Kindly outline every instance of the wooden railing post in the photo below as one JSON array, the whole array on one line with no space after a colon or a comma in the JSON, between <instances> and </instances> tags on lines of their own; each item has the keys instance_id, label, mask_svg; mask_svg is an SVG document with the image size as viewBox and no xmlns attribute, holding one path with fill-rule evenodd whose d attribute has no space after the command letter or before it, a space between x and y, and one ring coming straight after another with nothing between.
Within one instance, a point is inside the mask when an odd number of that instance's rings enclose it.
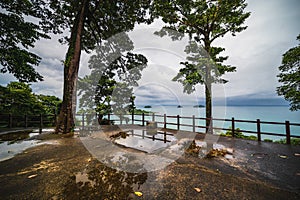
<instances>
[{"instance_id":1,"label":"wooden railing post","mask_svg":"<svg viewBox=\"0 0 300 200\"><path fill-rule=\"evenodd\" d=\"M142 126L145 126L145 116L143 112L142 115Z\"/></svg>"},{"instance_id":2,"label":"wooden railing post","mask_svg":"<svg viewBox=\"0 0 300 200\"><path fill-rule=\"evenodd\" d=\"M193 115L192 118L193 133L194 132L196 132L195 125L195 115Z\"/></svg>"},{"instance_id":3,"label":"wooden railing post","mask_svg":"<svg viewBox=\"0 0 300 200\"><path fill-rule=\"evenodd\" d=\"M132 115L131 117L132 119L131 118L132 122L132 126L134 123L134 108L132 111Z\"/></svg>"},{"instance_id":4,"label":"wooden railing post","mask_svg":"<svg viewBox=\"0 0 300 200\"><path fill-rule=\"evenodd\" d=\"M260 119L257 119L257 135L258 141L261 141L261 132Z\"/></svg>"},{"instance_id":5,"label":"wooden railing post","mask_svg":"<svg viewBox=\"0 0 300 200\"><path fill-rule=\"evenodd\" d=\"M285 122L286 130L286 142L287 144L291 144L290 137L290 122L288 121Z\"/></svg>"},{"instance_id":6,"label":"wooden railing post","mask_svg":"<svg viewBox=\"0 0 300 200\"><path fill-rule=\"evenodd\" d=\"M154 123L155 119L155 115L153 111L152 116L152 120Z\"/></svg>"},{"instance_id":7,"label":"wooden railing post","mask_svg":"<svg viewBox=\"0 0 300 200\"><path fill-rule=\"evenodd\" d=\"M28 118L27 114L25 114L24 119L25 124L25 128L29 127L28 126Z\"/></svg>"},{"instance_id":8,"label":"wooden railing post","mask_svg":"<svg viewBox=\"0 0 300 200\"><path fill-rule=\"evenodd\" d=\"M108 118L109 124L111 120L111 116L109 112L108 114Z\"/></svg>"},{"instance_id":9,"label":"wooden railing post","mask_svg":"<svg viewBox=\"0 0 300 200\"><path fill-rule=\"evenodd\" d=\"M235 137L235 126L234 117L232 117L232 137Z\"/></svg>"},{"instance_id":10,"label":"wooden railing post","mask_svg":"<svg viewBox=\"0 0 300 200\"><path fill-rule=\"evenodd\" d=\"M95 120L98 121L98 114L99 113L95 112ZM96 124L97 124L97 123L96 122Z\"/></svg>"},{"instance_id":11,"label":"wooden railing post","mask_svg":"<svg viewBox=\"0 0 300 200\"><path fill-rule=\"evenodd\" d=\"M41 113L40 116L40 121L39 130L39 134L43 133L42 132L43 124L43 117Z\"/></svg>"},{"instance_id":12,"label":"wooden railing post","mask_svg":"<svg viewBox=\"0 0 300 200\"><path fill-rule=\"evenodd\" d=\"M177 115L177 130L180 130L180 117L181 116Z\"/></svg>"},{"instance_id":13,"label":"wooden railing post","mask_svg":"<svg viewBox=\"0 0 300 200\"><path fill-rule=\"evenodd\" d=\"M166 114L164 114L164 126L165 130L167 127L167 123Z\"/></svg>"},{"instance_id":14,"label":"wooden railing post","mask_svg":"<svg viewBox=\"0 0 300 200\"><path fill-rule=\"evenodd\" d=\"M85 126L85 118L84 120L85 115L86 114L82 113L82 130L84 130Z\"/></svg>"},{"instance_id":15,"label":"wooden railing post","mask_svg":"<svg viewBox=\"0 0 300 200\"><path fill-rule=\"evenodd\" d=\"M55 111L54 117L54 121L53 119L54 123L54 126L56 126L57 122L57 115Z\"/></svg>"},{"instance_id":16,"label":"wooden railing post","mask_svg":"<svg viewBox=\"0 0 300 200\"><path fill-rule=\"evenodd\" d=\"M12 118L12 114L10 112L9 116L9 120L8 124L9 128L12 128L12 123L13 125Z\"/></svg>"}]
</instances>

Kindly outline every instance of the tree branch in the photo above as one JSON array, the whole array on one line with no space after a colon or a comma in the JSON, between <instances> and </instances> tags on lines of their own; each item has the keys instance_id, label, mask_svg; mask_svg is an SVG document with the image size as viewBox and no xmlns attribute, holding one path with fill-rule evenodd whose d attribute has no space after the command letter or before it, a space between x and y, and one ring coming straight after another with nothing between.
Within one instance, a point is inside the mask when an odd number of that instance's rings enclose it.
<instances>
[{"instance_id":1,"label":"tree branch","mask_svg":"<svg viewBox=\"0 0 300 200\"><path fill-rule=\"evenodd\" d=\"M223 35L224 35L230 31L230 29L225 29L225 30L214 36L210 41L212 42L217 38Z\"/></svg>"}]
</instances>

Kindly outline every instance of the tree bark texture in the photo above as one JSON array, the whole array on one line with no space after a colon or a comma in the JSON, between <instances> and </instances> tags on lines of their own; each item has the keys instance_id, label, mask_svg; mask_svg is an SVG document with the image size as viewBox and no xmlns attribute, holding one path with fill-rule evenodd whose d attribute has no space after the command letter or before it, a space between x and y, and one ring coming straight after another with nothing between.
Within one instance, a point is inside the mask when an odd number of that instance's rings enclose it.
<instances>
[{"instance_id":1,"label":"tree bark texture","mask_svg":"<svg viewBox=\"0 0 300 200\"><path fill-rule=\"evenodd\" d=\"M76 103L76 85L78 77L79 64L80 60L81 52L81 45L82 47L81 41L84 24L85 17L86 7L88 3L88 0L83 0L79 9L76 17L74 21L74 24L71 30L71 34L68 51L67 50L66 59L64 65L64 80L63 99L62 106L58 118L55 131L57 133L61 133L66 134L74 131L75 125L75 119Z\"/></svg>"},{"instance_id":2,"label":"tree bark texture","mask_svg":"<svg viewBox=\"0 0 300 200\"><path fill-rule=\"evenodd\" d=\"M212 111L212 79L211 74L212 68L210 62L208 62L206 66L205 79L205 90L206 108L206 133L213 134L213 130ZM205 38L206 38L204 43L205 49L207 53L208 57L207 59L209 60L210 58L211 42L210 44L209 34L207 34Z\"/></svg>"},{"instance_id":3,"label":"tree bark texture","mask_svg":"<svg viewBox=\"0 0 300 200\"><path fill-rule=\"evenodd\" d=\"M205 84L205 89L206 107L206 133L213 134L213 130L212 125L213 127L212 114L212 88L211 77L210 79L211 74L210 67L206 67L208 68L206 73L207 80Z\"/></svg>"}]
</instances>

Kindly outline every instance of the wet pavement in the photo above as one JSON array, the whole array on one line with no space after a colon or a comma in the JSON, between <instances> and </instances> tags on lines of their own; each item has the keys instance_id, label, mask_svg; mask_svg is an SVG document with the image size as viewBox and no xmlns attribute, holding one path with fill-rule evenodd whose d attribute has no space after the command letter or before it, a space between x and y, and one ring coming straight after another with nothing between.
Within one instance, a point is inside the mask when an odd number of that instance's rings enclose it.
<instances>
[{"instance_id":1,"label":"wet pavement","mask_svg":"<svg viewBox=\"0 0 300 200\"><path fill-rule=\"evenodd\" d=\"M162 129L156 135L150 134L143 128L136 126L123 126L121 131L126 133L125 137L121 137L111 140L111 135L116 134L114 131L108 131L104 135L102 131L90 133L89 137L82 137L81 140L85 146L93 156L110 167L125 171L136 172L147 172L162 169L174 162L178 162L185 156L186 150L194 139L199 149L199 153L190 160L194 163L200 163L205 166L223 173L234 175L251 179L269 182L278 187L300 192L300 146L296 146L248 140L210 135L198 134L187 132L166 130ZM210 160L206 158L210 148L216 149L220 151L222 156L218 155L211 157L218 157Z\"/></svg>"},{"instance_id":2,"label":"wet pavement","mask_svg":"<svg viewBox=\"0 0 300 200\"><path fill-rule=\"evenodd\" d=\"M228 164L232 166L255 178L262 180L269 181L275 185L279 187L289 189L300 192L300 146L294 146L281 144L277 144L265 142L250 141L246 140L238 139L232 139L220 137L219 143L230 146L234 149L234 159L229 160Z\"/></svg>"},{"instance_id":3,"label":"wet pavement","mask_svg":"<svg viewBox=\"0 0 300 200\"><path fill-rule=\"evenodd\" d=\"M120 137L114 138L109 137L121 131L110 130L104 134L100 132L89 133L81 137L56 139L57 143L50 145L42 145L28 149L13 158L0 163L0 199L257 199L300 199L300 146L294 146L212 136L206 137L200 134L187 136L182 132L167 131L156 137L163 140L153 140L150 135L144 133L148 138L146 144L131 139L124 143L123 139L130 138L130 134L124 138ZM225 155L208 158L201 156L209 145L220 151L226 149ZM191 143L194 138L196 146L200 147L197 152L197 156L186 153L183 147L188 147ZM147 145L147 151L140 151L140 145ZM160 143L151 145L148 141L155 141ZM138 131L133 134L142 135L142 131ZM174 136L163 135L174 132Z\"/></svg>"},{"instance_id":4,"label":"wet pavement","mask_svg":"<svg viewBox=\"0 0 300 200\"><path fill-rule=\"evenodd\" d=\"M17 129L19 130L5 131L0 132L0 162L14 157L17 153L18 154L31 147L48 143L50 142L43 142L33 138L38 135L39 135L39 130L27 129ZM44 133L48 131L46 129Z\"/></svg>"}]
</instances>

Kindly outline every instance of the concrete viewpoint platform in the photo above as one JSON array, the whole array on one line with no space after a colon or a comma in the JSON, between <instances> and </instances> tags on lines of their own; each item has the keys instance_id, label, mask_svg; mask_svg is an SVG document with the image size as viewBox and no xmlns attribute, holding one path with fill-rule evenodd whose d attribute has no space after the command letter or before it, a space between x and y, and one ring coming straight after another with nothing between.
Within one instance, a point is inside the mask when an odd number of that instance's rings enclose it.
<instances>
[{"instance_id":1,"label":"concrete viewpoint platform","mask_svg":"<svg viewBox=\"0 0 300 200\"><path fill-rule=\"evenodd\" d=\"M57 141L52 144L41 145L26 150L13 158L0 163L0 199L300 199L300 146L295 146L223 137L217 137L217 143L233 149L233 157L229 159L219 157L207 159L197 158L190 156L182 156L173 163L161 170L145 173L129 173L116 170L104 165L96 159L87 151L79 137L66 138L56 137L45 137L41 134L39 139L48 138ZM198 134L196 140L204 140L205 135ZM143 196L137 196L135 192L140 192Z\"/></svg>"}]
</instances>

